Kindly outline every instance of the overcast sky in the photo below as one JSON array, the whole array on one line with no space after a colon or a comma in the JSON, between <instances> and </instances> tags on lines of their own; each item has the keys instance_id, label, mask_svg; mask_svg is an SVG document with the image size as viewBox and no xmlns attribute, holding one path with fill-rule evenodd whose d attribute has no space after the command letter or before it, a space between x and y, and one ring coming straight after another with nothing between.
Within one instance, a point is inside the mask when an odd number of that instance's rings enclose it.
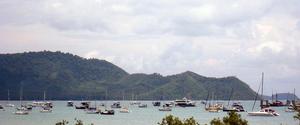
<instances>
[{"instance_id":1,"label":"overcast sky","mask_svg":"<svg viewBox=\"0 0 300 125\"><path fill-rule=\"evenodd\" d=\"M165 75L176 74L189 70L205 76L214 77L236 76L256 90L259 84L261 72L265 72L265 91L270 95L272 90L276 92L292 92L295 87L300 92L300 0L217 0L0 0L0 53L12 53L28 51L37 51L46 50L68 52L87 58L105 59L121 67L130 73L152 73L156 72Z\"/></svg>"}]
</instances>

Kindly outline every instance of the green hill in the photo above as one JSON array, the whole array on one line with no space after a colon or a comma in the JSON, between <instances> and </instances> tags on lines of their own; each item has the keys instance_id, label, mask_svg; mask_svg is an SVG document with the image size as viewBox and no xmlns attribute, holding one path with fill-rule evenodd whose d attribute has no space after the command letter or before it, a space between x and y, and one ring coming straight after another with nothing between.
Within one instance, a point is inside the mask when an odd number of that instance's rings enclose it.
<instances>
[{"instance_id":1,"label":"green hill","mask_svg":"<svg viewBox=\"0 0 300 125\"><path fill-rule=\"evenodd\" d=\"M127 72L113 64L104 60L92 59L87 59L67 53L45 51L41 52L32 52L12 54L0 54L0 99L7 99L7 90L10 90L11 99L18 99L19 95L20 87L23 86L23 91L24 99L42 99L43 95L43 91L47 91L47 99L121 99L125 96L125 99L173 99L185 97L196 99L205 99L208 93L214 93L216 99L226 99L228 98L232 88L234 89L233 99L253 99L255 96L255 92L245 83L235 77L213 78L201 76L195 73L188 71L177 75L163 76L157 73L151 74L128 74Z\"/></svg>"}]
</instances>

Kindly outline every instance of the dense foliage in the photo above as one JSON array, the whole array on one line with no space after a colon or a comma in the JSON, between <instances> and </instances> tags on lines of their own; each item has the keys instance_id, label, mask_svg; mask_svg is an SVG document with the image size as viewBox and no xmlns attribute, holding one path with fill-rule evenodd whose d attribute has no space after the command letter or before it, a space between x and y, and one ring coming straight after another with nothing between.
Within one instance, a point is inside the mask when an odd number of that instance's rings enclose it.
<instances>
[{"instance_id":1,"label":"dense foliage","mask_svg":"<svg viewBox=\"0 0 300 125\"><path fill-rule=\"evenodd\" d=\"M47 95L47 99L122 99L124 95L125 99L173 99L185 97L196 99L205 99L209 93L214 93L216 99L228 99L232 88L234 88L234 93L232 99L253 99L255 96L255 92L246 84L235 77L215 78L201 76L195 73L188 71L180 74L168 76L163 76L157 73L151 74L130 74L115 65L104 60L82 58L78 56L67 53L43 51L44 52L32 52L13 54L0 54L0 99L6 99L8 88L10 91L11 99L18 99L21 86L23 87L23 91L24 99L43 99L43 92L46 91Z\"/></svg>"},{"instance_id":2,"label":"dense foliage","mask_svg":"<svg viewBox=\"0 0 300 125\"><path fill-rule=\"evenodd\" d=\"M293 116L294 119L299 121L299 125L300 125L300 110L296 110L297 112L295 116Z\"/></svg>"},{"instance_id":3,"label":"dense foliage","mask_svg":"<svg viewBox=\"0 0 300 125\"><path fill-rule=\"evenodd\" d=\"M244 119L241 118L241 115L235 112L228 112L228 115L224 117L223 116L223 120L220 120L220 118L214 118L212 121L211 119L210 125L248 125L248 121ZM201 125L192 117L187 119L181 120L177 117L174 117L173 115L169 115L162 119L162 121L157 125Z\"/></svg>"},{"instance_id":4,"label":"dense foliage","mask_svg":"<svg viewBox=\"0 0 300 125\"><path fill-rule=\"evenodd\" d=\"M241 115L235 112L228 112L228 116L223 117L223 118L222 122L219 118L215 118L209 123L212 125L248 125L248 121L244 119L241 118Z\"/></svg>"},{"instance_id":5,"label":"dense foliage","mask_svg":"<svg viewBox=\"0 0 300 125\"><path fill-rule=\"evenodd\" d=\"M199 125L201 124L197 123L193 117L183 120L181 120L177 117L172 116L174 115L170 115L166 116L165 118L163 118L161 123L158 123L158 125Z\"/></svg>"}]
</instances>

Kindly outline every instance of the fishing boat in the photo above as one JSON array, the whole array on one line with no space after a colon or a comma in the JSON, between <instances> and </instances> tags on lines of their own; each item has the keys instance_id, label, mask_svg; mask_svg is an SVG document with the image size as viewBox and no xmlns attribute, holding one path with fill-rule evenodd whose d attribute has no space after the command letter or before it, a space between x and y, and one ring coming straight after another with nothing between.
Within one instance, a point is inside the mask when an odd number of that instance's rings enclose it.
<instances>
[{"instance_id":1,"label":"fishing boat","mask_svg":"<svg viewBox=\"0 0 300 125\"><path fill-rule=\"evenodd\" d=\"M262 88L261 91L261 103L260 107L261 105L261 110L254 112L256 111L248 112L249 117L250 116L279 116L279 113L278 113L274 110L268 107L265 107L265 105L263 105L263 87L264 83L263 85L264 81L263 83L264 79L264 73L262 73L261 88ZM255 105L256 100L258 95L258 93L260 89L260 87L259 87L255 100L254 104L252 108L252 111Z\"/></svg>"},{"instance_id":2,"label":"fishing boat","mask_svg":"<svg viewBox=\"0 0 300 125\"><path fill-rule=\"evenodd\" d=\"M67 103L67 107L73 107L74 103L72 101L68 101Z\"/></svg>"},{"instance_id":3,"label":"fishing boat","mask_svg":"<svg viewBox=\"0 0 300 125\"><path fill-rule=\"evenodd\" d=\"M179 100L177 99L174 101L175 105L175 106L186 107L195 107L196 106L196 102L189 100L185 97L184 98Z\"/></svg>"},{"instance_id":4,"label":"fishing boat","mask_svg":"<svg viewBox=\"0 0 300 125\"><path fill-rule=\"evenodd\" d=\"M7 100L7 104L4 106L9 107L14 107L14 104L9 103L10 101L10 92L8 88L8 95L6 96L8 96Z\"/></svg>"},{"instance_id":5,"label":"fishing boat","mask_svg":"<svg viewBox=\"0 0 300 125\"><path fill-rule=\"evenodd\" d=\"M101 115L114 115L114 110L110 110L106 109L105 110L100 112Z\"/></svg>"}]
</instances>

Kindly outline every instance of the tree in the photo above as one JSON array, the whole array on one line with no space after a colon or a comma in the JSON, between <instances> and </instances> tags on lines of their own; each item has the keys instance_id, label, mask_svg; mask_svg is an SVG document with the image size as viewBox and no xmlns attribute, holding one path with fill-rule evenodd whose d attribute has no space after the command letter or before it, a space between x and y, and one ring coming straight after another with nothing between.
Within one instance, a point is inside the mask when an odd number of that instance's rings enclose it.
<instances>
[{"instance_id":1,"label":"tree","mask_svg":"<svg viewBox=\"0 0 300 125\"><path fill-rule=\"evenodd\" d=\"M218 117L217 119L215 118L209 123L212 125L248 125L248 121L244 119L241 118L241 115L233 111L232 111L228 113L228 116L223 117L223 118L222 122Z\"/></svg>"},{"instance_id":2,"label":"tree","mask_svg":"<svg viewBox=\"0 0 300 125\"><path fill-rule=\"evenodd\" d=\"M181 120L177 117L172 116L174 115L170 115L166 116L165 118L163 118L161 123L158 123L158 125L199 125L201 124L197 123L193 117L183 120Z\"/></svg>"},{"instance_id":3,"label":"tree","mask_svg":"<svg viewBox=\"0 0 300 125\"><path fill-rule=\"evenodd\" d=\"M299 121L299 125L300 125L300 110L296 110L298 113L294 116L293 117L294 119Z\"/></svg>"},{"instance_id":4,"label":"tree","mask_svg":"<svg viewBox=\"0 0 300 125\"><path fill-rule=\"evenodd\" d=\"M65 120L62 121L55 124L56 125L67 125L69 122Z\"/></svg>"}]
</instances>

